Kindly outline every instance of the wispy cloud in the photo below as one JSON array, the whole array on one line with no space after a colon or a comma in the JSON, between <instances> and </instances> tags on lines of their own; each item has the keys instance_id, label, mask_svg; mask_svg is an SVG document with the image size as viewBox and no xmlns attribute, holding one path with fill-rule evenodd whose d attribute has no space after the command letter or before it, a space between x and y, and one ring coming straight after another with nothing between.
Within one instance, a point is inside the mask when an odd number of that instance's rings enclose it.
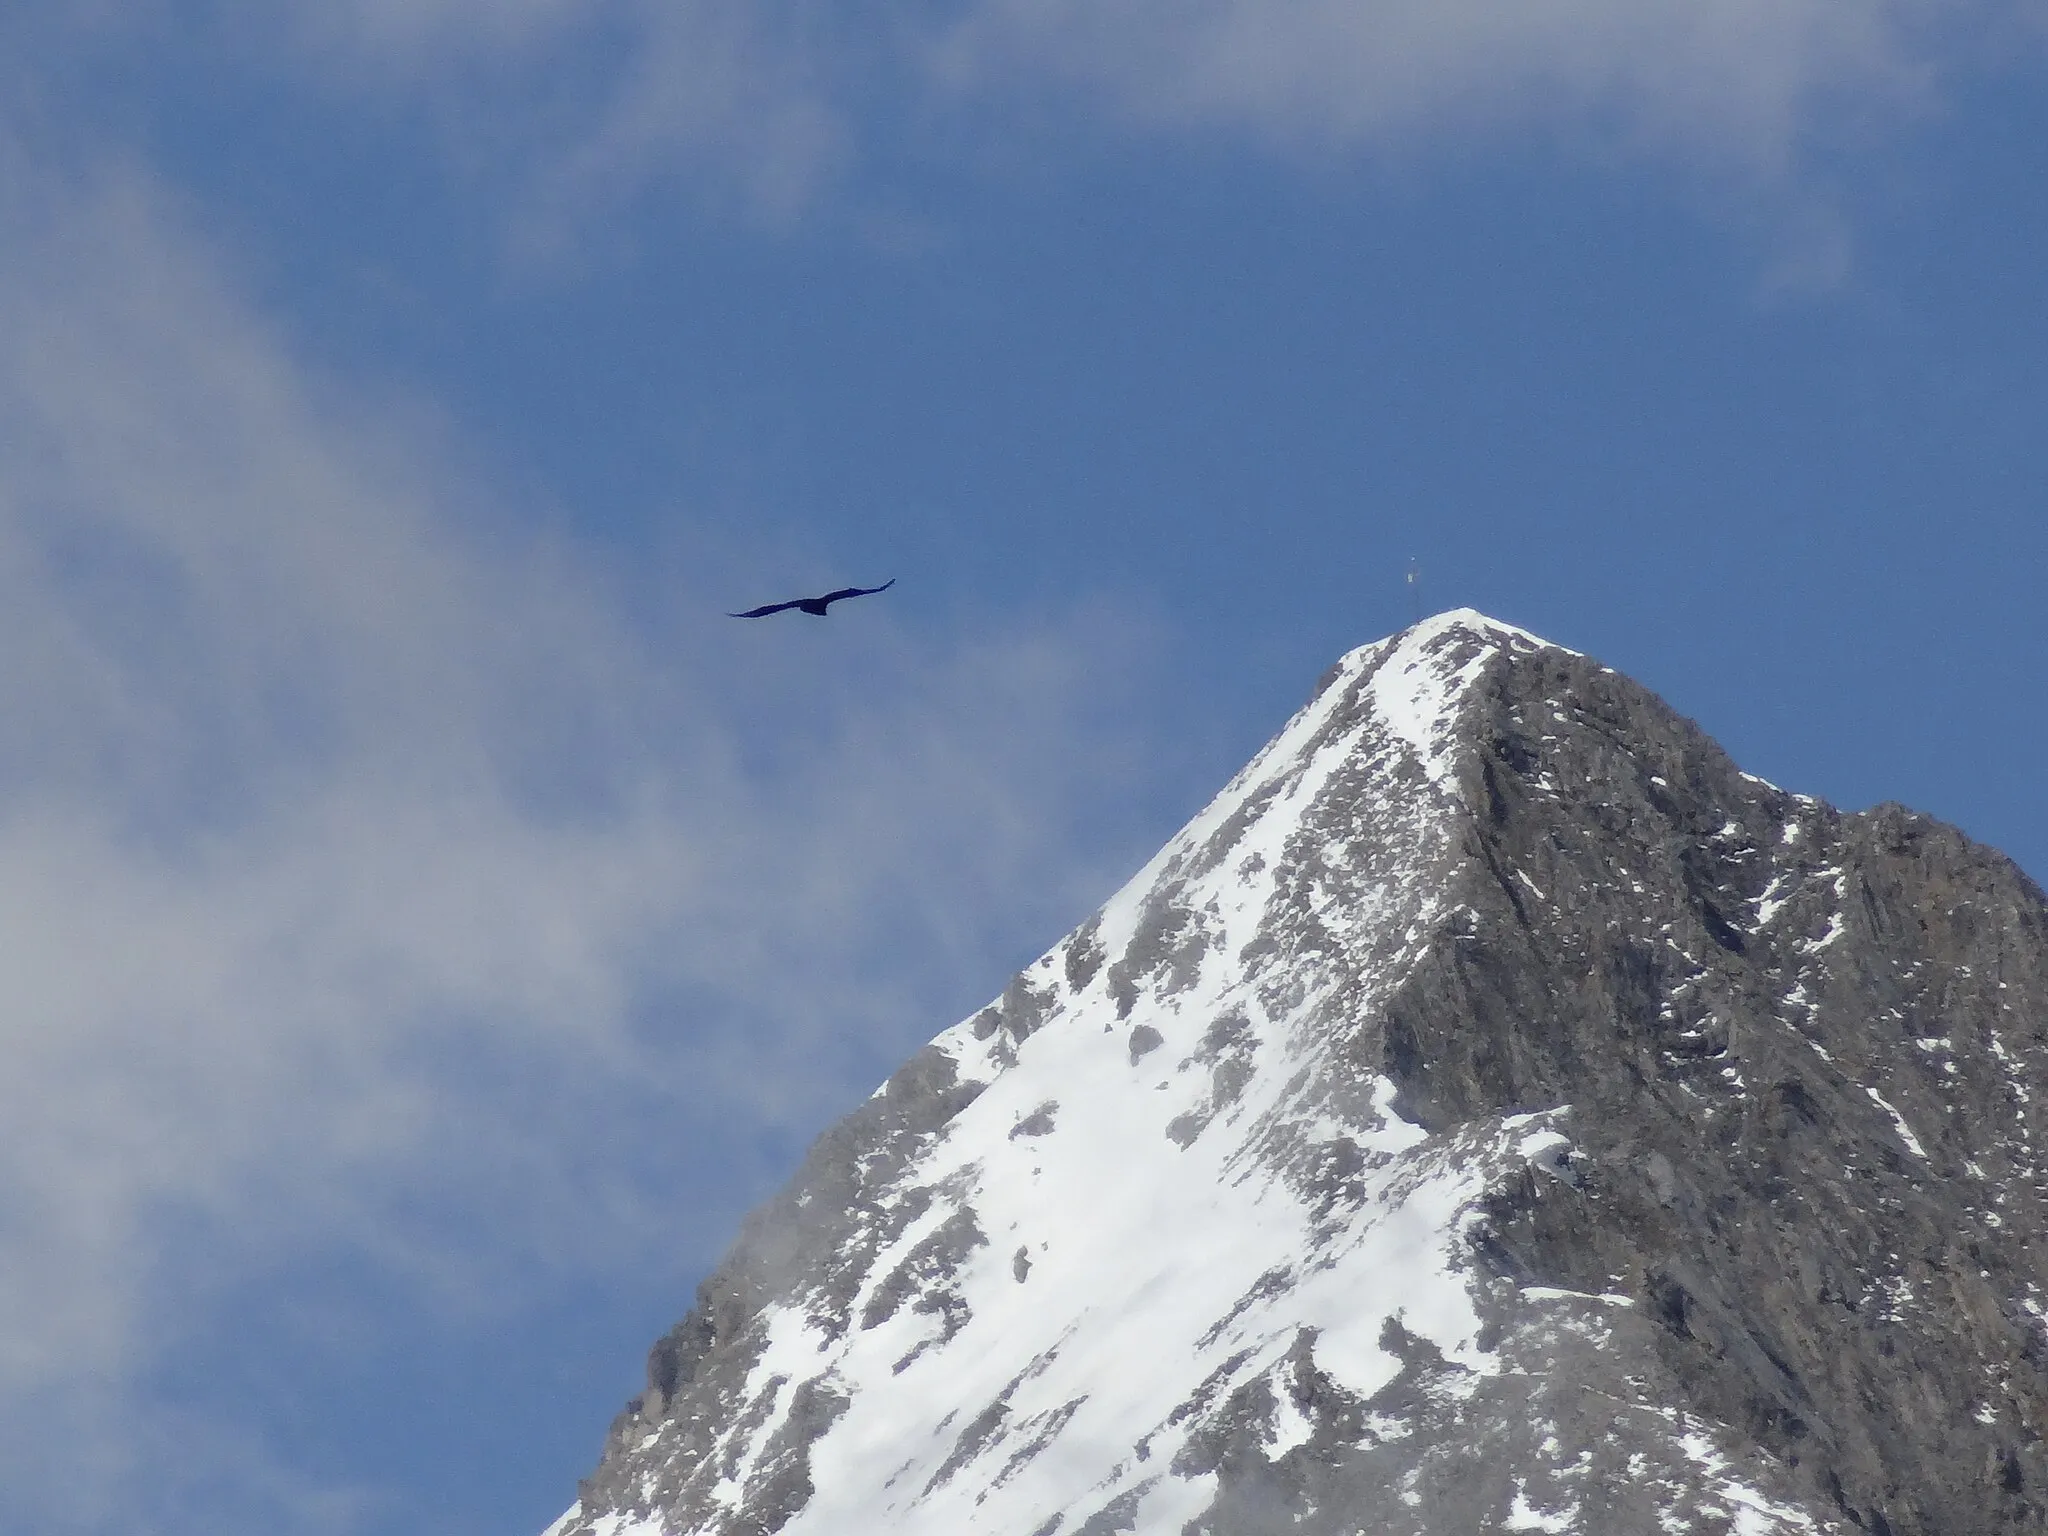
<instances>
[{"instance_id":1,"label":"wispy cloud","mask_svg":"<svg viewBox=\"0 0 2048 1536\"><path fill-rule=\"evenodd\" d=\"M802 209L845 168L882 153L880 120L908 114L953 151L980 136L1004 137L1056 100L1066 121L1093 121L1097 132L1237 134L1283 153L1368 154L1541 135L1603 155L1639 153L1756 182L1796 173L1806 155L1924 111L1939 95L1943 72L2023 12L2015 0L1879 0L1849 7L1823 0L1545 0L947 0L912 6L791 0L630 0L597 9L550 0L337 1L247 15L251 29L289 42L259 53L342 89L411 92L459 136L526 159L525 228L550 227L678 176L732 193L752 212L781 218Z\"/></svg>"},{"instance_id":2,"label":"wispy cloud","mask_svg":"<svg viewBox=\"0 0 2048 1536\"><path fill-rule=\"evenodd\" d=\"M1878 0L1855 6L1820 0L1543 0L938 0L912 5L812 0L622 0L598 8L559 0L336 0L282 7L221 0L199 7L108 7L78 0L59 10L102 50L165 32L210 39L209 66L308 83L342 112L400 110L434 124L452 165L489 183L521 248L573 246L602 214L664 187L772 222L801 215L853 174L906 153L955 156L1045 121L1052 105L1069 132L1237 137L1281 154L1379 156L1545 138L1566 151L1648 158L1732 183L1766 187L1799 177L1813 157L1872 140L1936 107L1953 80L1995 58L2039 54L2038 0ZM19 34L39 53L61 52L59 24L45 19Z\"/></svg>"},{"instance_id":3,"label":"wispy cloud","mask_svg":"<svg viewBox=\"0 0 2048 1536\"><path fill-rule=\"evenodd\" d=\"M1072 829L1128 732L1086 702L1103 686L1089 659L1142 647L1134 631L1079 616L949 646L866 611L857 631L735 630L687 571L676 600L693 614L657 631L626 621L612 581L582 554L481 514L489 479L431 428L304 369L144 178L43 176L12 156L0 213L0 781L0 1393L0 1523L56 1529L34 1498L64 1489L74 1517L120 1525L122 1493L161 1468L168 1435L138 1392L159 1346L205 1329L209 1299L299 1252L345 1248L426 1286L500 1288L522 1271L629 1264L655 1233L635 1130L708 1109L757 1128L809 1126L938 1019L931 1003L991 968L990 922L1051 923L1094 885Z\"/></svg>"},{"instance_id":4,"label":"wispy cloud","mask_svg":"<svg viewBox=\"0 0 2048 1536\"><path fill-rule=\"evenodd\" d=\"M1275 142L1319 149L1411 145L1433 133L1465 140L1487 131L1587 130L1722 165L1781 168L1832 112L1879 113L1913 107L1929 86L1939 21L1952 21L1963 7L1930 8L1913 0L1844 7L1821 0L1708 0L1687 4L1615 0L1553 0L1537 4L1471 0L978 0L954 23L939 54L943 75L961 89L994 89L1034 75L1072 82L1131 119L1157 127L1230 126Z\"/></svg>"},{"instance_id":5,"label":"wispy cloud","mask_svg":"<svg viewBox=\"0 0 2048 1536\"><path fill-rule=\"evenodd\" d=\"M414 6L384 0L348 0L249 15L244 24L283 43L269 58L351 98L364 94L422 101L461 157L518 161L516 227L523 241L559 241L582 219L609 211L653 184L690 183L695 196L725 203L751 218L781 222L803 209L854 150L858 129L850 114L861 92L862 74L887 58L888 19L804 0L629 0L597 9L556 0L519 0L504 6L468 0L427 0Z\"/></svg>"}]
</instances>

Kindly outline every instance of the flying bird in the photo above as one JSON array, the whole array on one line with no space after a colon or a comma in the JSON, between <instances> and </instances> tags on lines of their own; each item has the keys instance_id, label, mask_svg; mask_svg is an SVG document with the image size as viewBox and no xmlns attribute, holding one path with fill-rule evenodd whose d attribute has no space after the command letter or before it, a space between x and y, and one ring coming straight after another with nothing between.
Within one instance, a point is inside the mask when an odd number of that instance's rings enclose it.
<instances>
[{"instance_id":1,"label":"flying bird","mask_svg":"<svg viewBox=\"0 0 2048 1536\"><path fill-rule=\"evenodd\" d=\"M760 618L794 608L814 616L825 617L830 604L843 599L875 594L886 590L895 584L896 578L874 588L845 587L820 596L775 603L728 615L741 618Z\"/></svg>"}]
</instances>

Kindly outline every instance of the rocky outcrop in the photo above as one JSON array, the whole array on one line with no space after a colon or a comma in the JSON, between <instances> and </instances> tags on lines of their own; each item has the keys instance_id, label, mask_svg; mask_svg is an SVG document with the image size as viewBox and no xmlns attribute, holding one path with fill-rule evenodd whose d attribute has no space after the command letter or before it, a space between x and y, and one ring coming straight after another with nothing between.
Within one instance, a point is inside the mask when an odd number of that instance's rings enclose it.
<instances>
[{"instance_id":1,"label":"rocky outcrop","mask_svg":"<svg viewBox=\"0 0 2048 1536\"><path fill-rule=\"evenodd\" d=\"M2007 859L1939 823L1891 804L1850 816L1743 775L1704 735L1634 683L1579 659L1548 650L1496 668L1472 694L1461 780L1469 807L1460 888L1472 935L1446 934L1387 1013L1387 1053L1406 1111L1429 1127L1565 1101L1573 1105L1575 1188L1547 1199L1505 1190L1489 1201L1487 1253L1498 1270L1558 1287L1625 1286L1645 1324L1642 1347L1676 1383L1673 1404L1726 1423L1796 1474L1815 1504L1861 1530L1907 1534L2041 1530L2048 1521L2041 1235L2048 1229L2036 1154L2048 1027L2048 913L2040 890Z\"/></svg>"}]
</instances>

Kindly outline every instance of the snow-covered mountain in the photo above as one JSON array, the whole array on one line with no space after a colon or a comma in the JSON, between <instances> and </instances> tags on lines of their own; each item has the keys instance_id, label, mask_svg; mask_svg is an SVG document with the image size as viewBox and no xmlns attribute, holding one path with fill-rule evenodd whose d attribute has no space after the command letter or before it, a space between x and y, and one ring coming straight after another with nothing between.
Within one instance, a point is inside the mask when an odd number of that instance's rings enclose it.
<instances>
[{"instance_id":1,"label":"snow-covered mountain","mask_svg":"<svg viewBox=\"0 0 2048 1536\"><path fill-rule=\"evenodd\" d=\"M753 1217L687 1317L650 1355L648 1388L613 1424L602 1462L550 1536L1114 1536L1521 1532L1975 1535L2048 1529L2048 1362L2038 1093L2048 1089L2048 904L2015 866L1939 824L1891 806L1851 816L1741 774L1703 734L1629 679L1510 627L1462 610L1346 655L1284 731L1105 907L821 1138L791 1186Z\"/></svg>"}]
</instances>

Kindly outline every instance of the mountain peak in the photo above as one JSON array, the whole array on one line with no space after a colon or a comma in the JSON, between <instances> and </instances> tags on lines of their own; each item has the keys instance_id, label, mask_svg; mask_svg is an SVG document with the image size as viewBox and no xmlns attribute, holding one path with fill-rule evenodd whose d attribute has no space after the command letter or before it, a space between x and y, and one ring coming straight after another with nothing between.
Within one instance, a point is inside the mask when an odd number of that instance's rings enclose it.
<instances>
[{"instance_id":1,"label":"mountain peak","mask_svg":"<svg viewBox=\"0 0 2048 1536\"><path fill-rule=\"evenodd\" d=\"M1461 633L1496 642L1554 650L1571 655L1578 654L1514 625L1468 606L1443 611L1423 619L1380 644L1414 644L1426 646L1446 634Z\"/></svg>"},{"instance_id":2,"label":"mountain peak","mask_svg":"<svg viewBox=\"0 0 2048 1536\"><path fill-rule=\"evenodd\" d=\"M2047 1478L2042 1267L2029 1242L2048 1220L2033 1153L2048 1004L2048 908L2023 875L1945 827L1890 808L1851 818L1743 775L1710 740L1630 680L1511 626L1459 609L1345 655L1294 719L1103 908L823 1136L788 1190L755 1215L687 1318L664 1339L559 1536L738 1536L738 1532L1180 1536L1525 1530L1799 1533L2039 1530Z\"/></svg>"}]
</instances>

